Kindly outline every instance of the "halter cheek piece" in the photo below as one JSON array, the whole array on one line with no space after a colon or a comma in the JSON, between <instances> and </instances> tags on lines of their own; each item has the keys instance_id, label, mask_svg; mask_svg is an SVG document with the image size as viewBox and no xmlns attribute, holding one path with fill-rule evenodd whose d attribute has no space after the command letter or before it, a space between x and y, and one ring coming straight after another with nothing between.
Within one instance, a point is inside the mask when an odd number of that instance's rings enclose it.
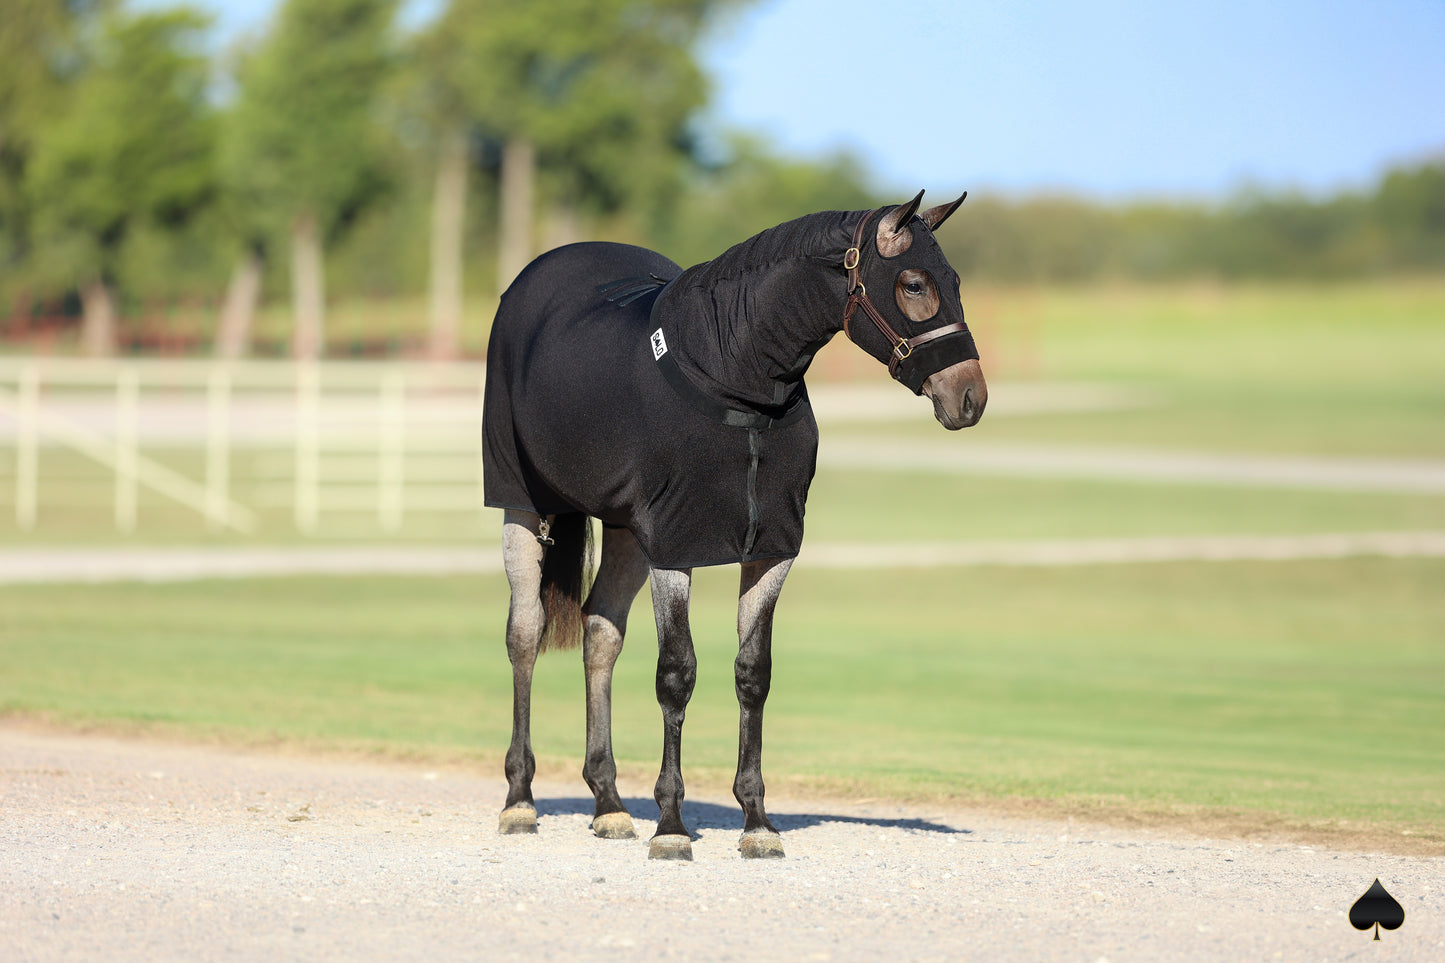
<instances>
[{"instance_id":1,"label":"halter cheek piece","mask_svg":"<svg viewBox=\"0 0 1445 963\"><path fill-rule=\"evenodd\" d=\"M859 305L894 348L888 364L890 375L896 380L900 380L900 365L920 346L943 336L968 331L966 322L956 322L941 326L910 338L900 336L880 313L869 298L861 277L861 248L867 223L879 209L875 209L862 217L855 229L851 247L845 252L843 266L847 270L849 297L844 308L843 323L845 334L856 343L850 329L851 318Z\"/></svg>"}]
</instances>

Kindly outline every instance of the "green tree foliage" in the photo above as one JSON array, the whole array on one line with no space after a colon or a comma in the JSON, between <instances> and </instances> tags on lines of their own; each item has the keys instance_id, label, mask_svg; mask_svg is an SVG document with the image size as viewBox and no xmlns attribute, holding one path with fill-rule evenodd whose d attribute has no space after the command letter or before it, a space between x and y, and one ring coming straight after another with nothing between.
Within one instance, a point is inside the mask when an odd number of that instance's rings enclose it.
<instances>
[{"instance_id":1,"label":"green tree foliage","mask_svg":"<svg viewBox=\"0 0 1445 963\"><path fill-rule=\"evenodd\" d=\"M1323 279L1445 269L1445 159L1390 171L1371 193L1344 193L1318 200L1295 194L1247 192L1221 205L1144 203L1112 206L1065 198L969 201L961 215L945 224L941 237L964 273L1000 281L1071 282L1110 278L1154 280L1207 277L1229 280L1279 278Z\"/></svg>"},{"instance_id":2,"label":"green tree foliage","mask_svg":"<svg viewBox=\"0 0 1445 963\"><path fill-rule=\"evenodd\" d=\"M87 313L85 341L95 351L109 346L118 290L131 302L205 289L212 298L227 290L216 343L221 354L242 354L261 293L285 287L262 276L267 254L289 250L299 355L320 353L324 312L323 256L341 296L431 293L432 351L450 357L460 341L463 278L476 288L497 262L504 282L541 247L571 239L606 238L648 244L684 264L695 263L768 226L809 211L893 204L924 185L933 195L973 186L975 194L941 233L961 273L999 283L1079 283L1108 278L1325 278L1445 270L1445 157L1392 170L1370 189L1320 198L1280 192L1245 191L1222 203L1147 202L1104 204L1073 197L1001 198L971 184L906 185L883 192L856 158L788 159L742 134L712 150L696 122L708 90L695 50L712 18L746 0L448 0L430 23L408 38L394 24L398 0L282 0L267 30L236 62L233 88L207 89L214 72L195 46L202 21L188 12L125 13L118 0L0 0L0 298L27 291L43 300L78 291Z\"/></svg>"},{"instance_id":3,"label":"green tree foliage","mask_svg":"<svg viewBox=\"0 0 1445 963\"><path fill-rule=\"evenodd\" d=\"M61 112L68 86L84 67L85 53L79 42L80 27L102 4L91 0L6 0L0 20L0 284L22 272L28 247L31 209L24 192L24 180L37 133Z\"/></svg>"},{"instance_id":4,"label":"green tree foliage","mask_svg":"<svg viewBox=\"0 0 1445 963\"><path fill-rule=\"evenodd\" d=\"M610 212L626 204L647 206L656 202L657 189L676 185L687 150L686 124L705 100L706 85L692 51L710 12L725 5L717 0L554 0L548 3L517 4L502 0L454 0L436 27L456 39L455 89L468 117L497 139L524 138L536 145L540 165L554 177L553 191L578 204Z\"/></svg>"},{"instance_id":5,"label":"green tree foliage","mask_svg":"<svg viewBox=\"0 0 1445 963\"><path fill-rule=\"evenodd\" d=\"M396 0L285 0L269 35L239 71L240 94L228 120L222 147L222 181L233 202L246 212L256 235L289 235L292 255L292 284L296 315L296 353L314 357L321 349L324 302L321 254L323 239L339 237L364 208L381 196L387 184L383 144L388 132L380 122L378 96L394 63L392 28Z\"/></svg>"},{"instance_id":6,"label":"green tree foliage","mask_svg":"<svg viewBox=\"0 0 1445 963\"><path fill-rule=\"evenodd\" d=\"M1392 240L1394 266L1439 269L1445 265L1445 160L1436 163L1392 171L1386 176L1373 201L1373 208L1383 233Z\"/></svg>"},{"instance_id":7,"label":"green tree foliage","mask_svg":"<svg viewBox=\"0 0 1445 963\"><path fill-rule=\"evenodd\" d=\"M206 94L208 62L195 49L205 20L193 12L181 11L106 16L86 43L89 64L73 85L63 113L37 130L26 176L27 193L35 211L34 243L40 271L81 287L86 313L83 341L88 351L100 354L114 349L114 283L124 244L135 229L149 223L172 227L184 224L213 195L213 126Z\"/></svg>"},{"instance_id":8,"label":"green tree foliage","mask_svg":"<svg viewBox=\"0 0 1445 963\"><path fill-rule=\"evenodd\" d=\"M840 155L813 162L780 157L755 138L737 136L727 146L726 158L692 177L672 217L651 232L660 251L685 266L715 257L729 246L778 223L816 211L864 209L908 199L884 196L870 186L865 167L855 157Z\"/></svg>"},{"instance_id":9,"label":"green tree foliage","mask_svg":"<svg viewBox=\"0 0 1445 963\"><path fill-rule=\"evenodd\" d=\"M692 50L710 12L727 5L719 0L569 0L524 4L500 0L454 0L435 27L433 44L447 77L434 101L502 146L500 179L502 236L499 242L503 282L534 252L530 237L534 172L541 172L540 191L566 219L582 212L605 214L627 208L642 222L655 224L677 197L690 153L688 122L705 101L706 86Z\"/></svg>"}]
</instances>

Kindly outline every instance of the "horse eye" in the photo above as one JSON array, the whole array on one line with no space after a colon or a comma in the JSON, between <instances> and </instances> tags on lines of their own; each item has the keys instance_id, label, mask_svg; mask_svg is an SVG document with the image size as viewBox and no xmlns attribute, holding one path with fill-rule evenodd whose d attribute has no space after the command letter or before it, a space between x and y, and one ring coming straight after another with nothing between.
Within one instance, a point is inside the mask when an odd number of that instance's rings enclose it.
<instances>
[{"instance_id":1,"label":"horse eye","mask_svg":"<svg viewBox=\"0 0 1445 963\"><path fill-rule=\"evenodd\" d=\"M920 295L923 291L923 286L920 282L912 281L906 285L906 290L913 295Z\"/></svg>"}]
</instances>

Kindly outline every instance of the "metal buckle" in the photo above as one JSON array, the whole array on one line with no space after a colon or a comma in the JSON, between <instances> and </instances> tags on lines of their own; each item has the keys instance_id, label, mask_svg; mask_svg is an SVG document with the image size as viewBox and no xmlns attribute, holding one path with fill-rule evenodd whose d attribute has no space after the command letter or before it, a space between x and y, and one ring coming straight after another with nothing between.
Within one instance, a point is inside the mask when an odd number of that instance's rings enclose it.
<instances>
[{"instance_id":1,"label":"metal buckle","mask_svg":"<svg viewBox=\"0 0 1445 963\"><path fill-rule=\"evenodd\" d=\"M894 352L900 361L905 360L911 356L913 347L906 338L900 338L898 342L894 347ZM907 352L902 351L906 346Z\"/></svg>"},{"instance_id":2,"label":"metal buckle","mask_svg":"<svg viewBox=\"0 0 1445 963\"><path fill-rule=\"evenodd\" d=\"M845 269L850 271L855 269L859 264L861 257L861 253L859 247L850 247L845 253L843 265Z\"/></svg>"}]
</instances>

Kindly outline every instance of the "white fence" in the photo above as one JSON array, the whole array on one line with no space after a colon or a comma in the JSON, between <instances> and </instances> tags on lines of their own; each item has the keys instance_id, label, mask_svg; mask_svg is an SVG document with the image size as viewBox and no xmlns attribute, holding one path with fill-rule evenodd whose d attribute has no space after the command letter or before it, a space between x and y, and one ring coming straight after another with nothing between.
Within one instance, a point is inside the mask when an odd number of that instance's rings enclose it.
<instances>
[{"instance_id":1,"label":"white fence","mask_svg":"<svg viewBox=\"0 0 1445 963\"><path fill-rule=\"evenodd\" d=\"M210 529L253 533L266 509L287 508L297 531L314 534L324 515L335 513L369 516L381 532L399 532L407 516L420 512L476 515L482 511L481 460L482 364L327 362L322 363L119 360L0 358L0 449L11 448L13 459L0 458L0 474L12 475L15 525L26 532L44 524L47 451L70 451L99 466L111 481L115 528L133 532L140 523L137 494L146 489L194 511ZM236 490L235 454L247 452L256 468L245 497ZM179 452L202 455L191 472L164 462Z\"/></svg>"}]
</instances>

